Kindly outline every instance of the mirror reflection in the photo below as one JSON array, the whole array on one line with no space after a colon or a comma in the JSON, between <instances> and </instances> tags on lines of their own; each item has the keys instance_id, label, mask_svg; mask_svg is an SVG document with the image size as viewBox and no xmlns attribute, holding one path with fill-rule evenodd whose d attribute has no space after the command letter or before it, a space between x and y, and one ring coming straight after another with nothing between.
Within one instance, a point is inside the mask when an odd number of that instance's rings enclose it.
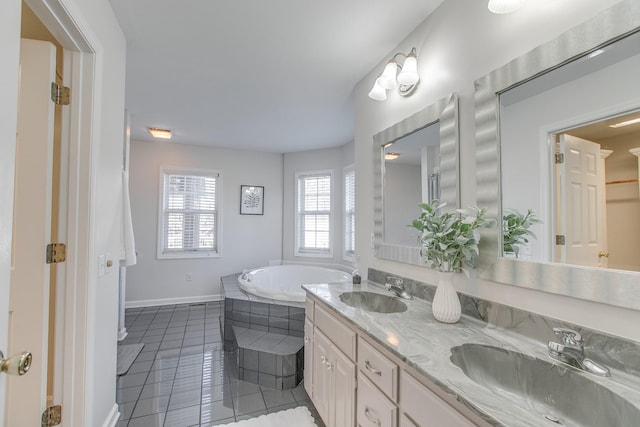
<instances>
[{"instance_id":1,"label":"mirror reflection","mask_svg":"<svg viewBox=\"0 0 640 427\"><path fill-rule=\"evenodd\" d=\"M503 256L605 268L640 271L640 259L636 255L640 249L640 194L638 183L638 159L633 150L640 147L640 120L640 85L636 84L640 71L640 33L636 33L593 51L563 66L499 94L502 188L503 242ZM519 240L509 233L508 226L523 220L530 212L535 219L519 230L523 238Z\"/></svg>"},{"instance_id":2,"label":"mirror reflection","mask_svg":"<svg viewBox=\"0 0 640 427\"><path fill-rule=\"evenodd\" d=\"M384 239L386 243L411 246L417 246L417 230L407 226L420 214L419 204L440 197L439 185L440 143L440 126L438 121L396 140L383 145L384 159L383 194L384 206Z\"/></svg>"}]
</instances>

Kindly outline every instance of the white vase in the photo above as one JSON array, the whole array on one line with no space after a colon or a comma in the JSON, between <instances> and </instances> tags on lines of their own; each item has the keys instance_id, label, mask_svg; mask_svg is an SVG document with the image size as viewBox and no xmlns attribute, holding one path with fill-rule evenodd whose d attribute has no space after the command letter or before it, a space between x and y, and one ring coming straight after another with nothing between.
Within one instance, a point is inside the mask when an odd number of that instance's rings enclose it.
<instances>
[{"instance_id":1,"label":"white vase","mask_svg":"<svg viewBox=\"0 0 640 427\"><path fill-rule=\"evenodd\" d=\"M452 272L439 272L439 279L432 306L433 315L435 319L443 323L454 323L458 322L461 316L461 305L456 291L453 285L453 278L456 273Z\"/></svg>"}]
</instances>

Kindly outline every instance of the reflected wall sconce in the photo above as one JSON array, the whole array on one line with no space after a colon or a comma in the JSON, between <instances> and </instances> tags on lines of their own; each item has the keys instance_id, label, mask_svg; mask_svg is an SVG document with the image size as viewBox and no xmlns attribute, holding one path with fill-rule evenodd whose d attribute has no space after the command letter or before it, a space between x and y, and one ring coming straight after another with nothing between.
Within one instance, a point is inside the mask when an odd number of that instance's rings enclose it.
<instances>
[{"instance_id":1,"label":"reflected wall sconce","mask_svg":"<svg viewBox=\"0 0 640 427\"><path fill-rule=\"evenodd\" d=\"M506 14L514 12L519 9L525 4L525 0L489 0L488 4L488 8L492 13L499 14Z\"/></svg>"},{"instance_id":2,"label":"reflected wall sconce","mask_svg":"<svg viewBox=\"0 0 640 427\"><path fill-rule=\"evenodd\" d=\"M392 58L386 65L381 75L376 79L373 87L368 95L371 99L382 101L387 99L387 90L393 90L398 89L399 96L410 96L415 90L419 81L419 75L417 69L417 56L416 49L414 46L408 55L400 52L395 54ZM401 66L397 61L397 57L404 58Z\"/></svg>"}]
</instances>

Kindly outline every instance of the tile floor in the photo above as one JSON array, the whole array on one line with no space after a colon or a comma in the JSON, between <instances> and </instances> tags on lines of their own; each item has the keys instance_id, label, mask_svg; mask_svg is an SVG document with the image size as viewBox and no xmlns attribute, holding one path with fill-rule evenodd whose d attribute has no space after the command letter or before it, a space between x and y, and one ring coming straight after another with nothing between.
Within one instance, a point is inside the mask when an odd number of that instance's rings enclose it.
<instances>
[{"instance_id":1,"label":"tile floor","mask_svg":"<svg viewBox=\"0 0 640 427\"><path fill-rule=\"evenodd\" d=\"M319 427L324 426L302 385L290 390L274 390L239 380L236 354L223 351L221 325L224 309L222 302L210 302L205 304L177 305L131 309L126 310L125 319L128 335L122 344L143 342L145 346L126 375L119 377L117 383L117 401L120 407L121 417L117 427L187 427L198 426L207 427L232 422L303 405L309 407Z\"/></svg>"}]
</instances>

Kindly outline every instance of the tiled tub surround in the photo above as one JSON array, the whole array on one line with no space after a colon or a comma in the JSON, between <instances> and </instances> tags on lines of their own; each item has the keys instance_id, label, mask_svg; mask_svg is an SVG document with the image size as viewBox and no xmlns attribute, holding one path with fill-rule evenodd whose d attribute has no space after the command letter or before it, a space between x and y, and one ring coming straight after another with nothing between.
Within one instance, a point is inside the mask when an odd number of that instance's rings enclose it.
<instances>
[{"instance_id":1,"label":"tiled tub surround","mask_svg":"<svg viewBox=\"0 0 640 427\"><path fill-rule=\"evenodd\" d=\"M303 346L304 326L304 302L282 302L249 294L238 287L236 274L220 278L224 295L224 347L226 351L237 351L239 372L240 379L267 387L279 389L292 389L302 380L304 350Z\"/></svg>"},{"instance_id":2,"label":"tiled tub surround","mask_svg":"<svg viewBox=\"0 0 640 427\"><path fill-rule=\"evenodd\" d=\"M531 357L558 364L547 356L546 342L557 339L551 330L555 325L575 328L584 333L587 355L613 369L611 379L574 371L602 385L640 408L640 378L630 374L640 372L640 344L617 339L512 308L460 295L464 306L461 322L451 325L438 323L432 316L429 295L433 296L433 287L419 283L409 283L409 287L426 299L415 298L405 302L409 309L403 313L382 314L368 312L348 306L341 302L339 296L344 291L363 290L389 295L385 289L371 280L360 285L343 284L321 285L304 285L307 292L323 305L342 317L361 334L365 334L438 387L443 392L464 405L490 425L523 427L557 425L543 419L549 408L537 408L525 398L508 393L494 393L469 379L463 372L450 361L452 347L468 343L482 344L519 352ZM384 282L385 273L371 270L368 278Z\"/></svg>"}]
</instances>

